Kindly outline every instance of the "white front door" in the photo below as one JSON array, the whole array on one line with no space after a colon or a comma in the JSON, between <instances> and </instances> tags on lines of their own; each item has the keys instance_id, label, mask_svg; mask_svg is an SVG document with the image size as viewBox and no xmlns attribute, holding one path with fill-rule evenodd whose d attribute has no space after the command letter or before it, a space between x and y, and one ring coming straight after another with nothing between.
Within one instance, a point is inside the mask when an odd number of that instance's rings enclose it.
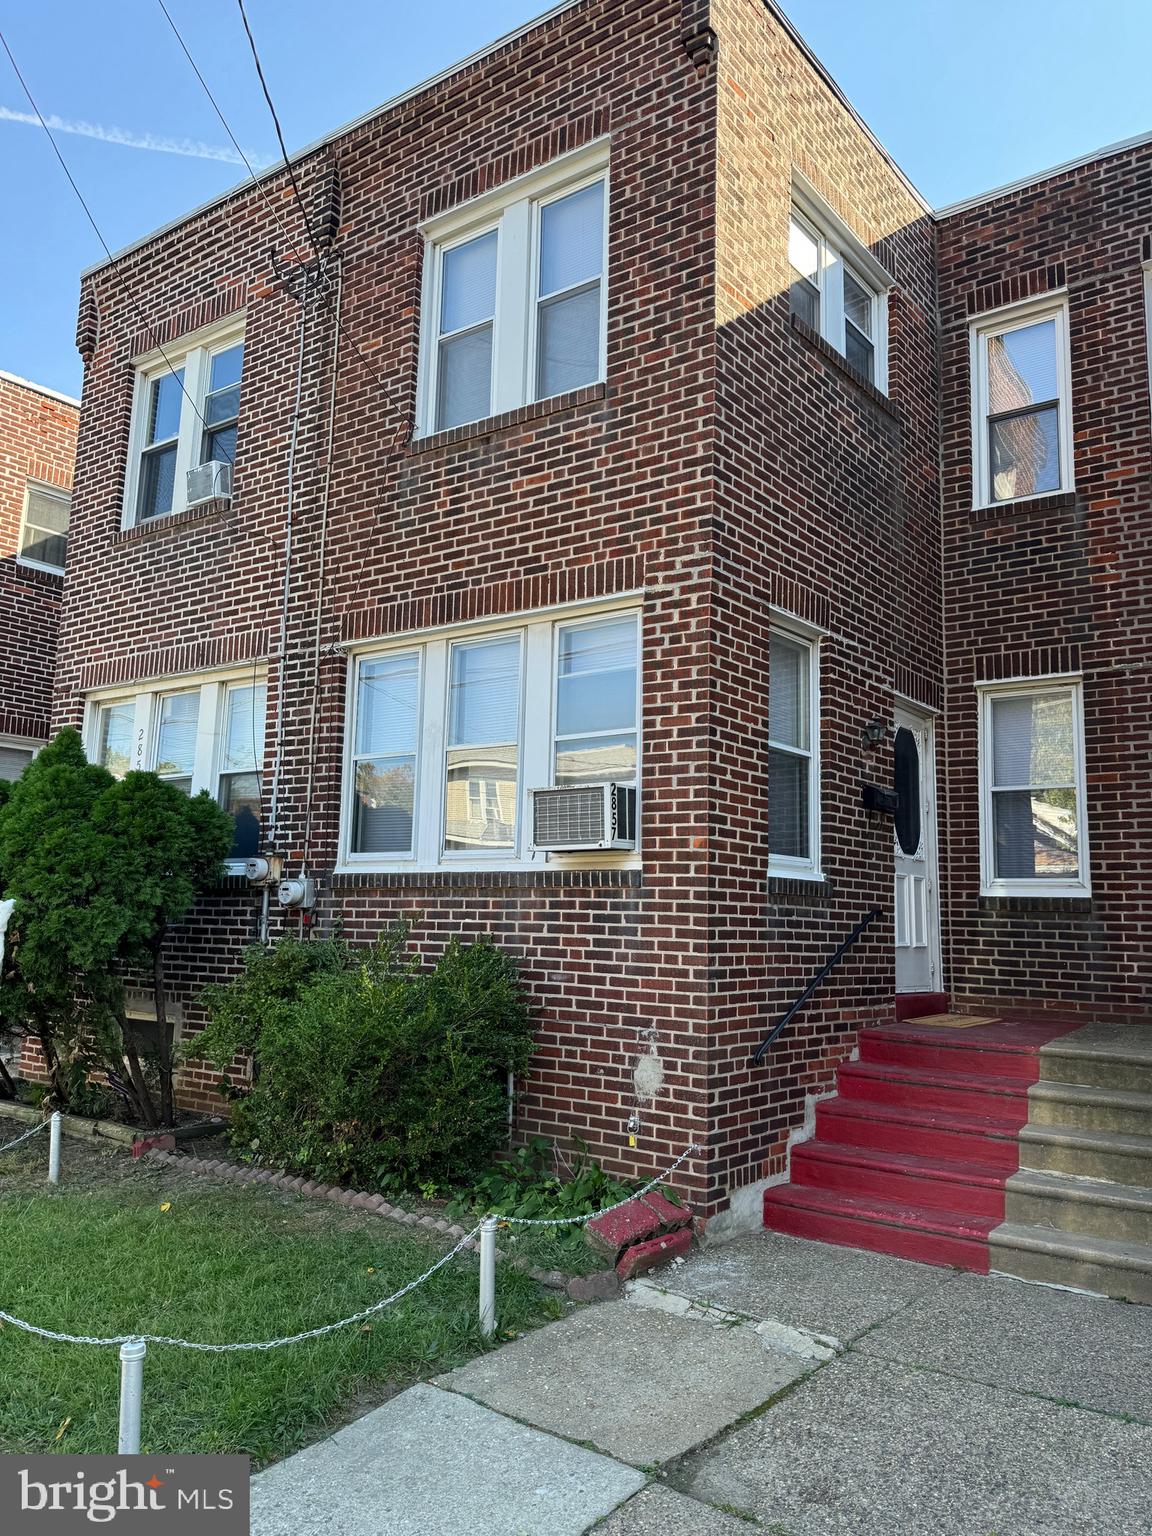
<instances>
[{"instance_id":1,"label":"white front door","mask_svg":"<svg viewBox=\"0 0 1152 1536\"><path fill-rule=\"evenodd\" d=\"M894 817L895 865L894 921L896 952L896 984L898 993L937 992L942 990L940 977L935 785L934 723L932 717L901 706L895 710L894 784L900 801Z\"/></svg>"}]
</instances>

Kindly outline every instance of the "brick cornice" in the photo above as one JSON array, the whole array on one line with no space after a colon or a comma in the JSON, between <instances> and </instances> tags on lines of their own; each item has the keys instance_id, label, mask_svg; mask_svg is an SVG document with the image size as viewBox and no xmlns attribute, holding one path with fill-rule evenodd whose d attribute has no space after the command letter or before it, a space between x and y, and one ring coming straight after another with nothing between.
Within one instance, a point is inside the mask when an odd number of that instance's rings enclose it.
<instances>
[{"instance_id":1,"label":"brick cornice","mask_svg":"<svg viewBox=\"0 0 1152 1536\"><path fill-rule=\"evenodd\" d=\"M214 669L232 664L268 659L271 642L271 634L263 629L252 629L235 634L188 643L130 652L91 663L81 670L79 686L81 693L125 682L136 682Z\"/></svg>"},{"instance_id":2,"label":"brick cornice","mask_svg":"<svg viewBox=\"0 0 1152 1536\"><path fill-rule=\"evenodd\" d=\"M644 584L644 555L637 555L580 566L560 568L532 577L432 593L406 601L372 606L341 615L340 640L347 643L555 606L639 590Z\"/></svg>"}]
</instances>

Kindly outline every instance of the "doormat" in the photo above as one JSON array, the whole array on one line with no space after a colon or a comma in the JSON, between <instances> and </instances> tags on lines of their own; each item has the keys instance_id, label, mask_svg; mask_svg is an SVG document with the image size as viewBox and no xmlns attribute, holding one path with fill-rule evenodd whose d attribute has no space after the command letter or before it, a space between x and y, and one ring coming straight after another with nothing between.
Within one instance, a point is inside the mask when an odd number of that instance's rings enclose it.
<instances>
[{"instance_id":1,"label":"doormat","mask_svg":"<svg viewBox=\"0 0 1152 1536\"><path fill-rule=\"evenodd\" d=\"M969 1016L953 1013L941 1013L905 1019L902 1023L915 1025L959 1029L1000 1022L997 1016Z\"/></svg>"}]
</instances>

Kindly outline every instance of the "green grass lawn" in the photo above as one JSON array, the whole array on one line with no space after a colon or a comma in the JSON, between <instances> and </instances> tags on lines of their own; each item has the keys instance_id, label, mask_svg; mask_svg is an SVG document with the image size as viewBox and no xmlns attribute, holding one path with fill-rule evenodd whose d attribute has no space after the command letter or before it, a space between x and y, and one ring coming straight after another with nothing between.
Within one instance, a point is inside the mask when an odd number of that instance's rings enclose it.
<instances>
[{"instance_id":1,"label":"green grass lawn","mask_svg":"<svg viewBox=\"0 0 1152 1536\"><path fill-rule=\"evenodd\" d=\"M276 1192L216 1185L151 1167L126 1168L123 1153L105 1179L69 1172L66 1146L66 1181L57 1192L38 1186L0 1158L0 1307L40 1326L80 1334L160 1333L207 1341L260 1339L289 1334L346 1316L385 1296L421 1272L452 1244L441 1236L421 1236L376 1217ZM268 1351L214 1356L150 1344L144 1374L142 1450L181 1453L244 1452L261 1462L283 1456L417 1379L461 1362L484 1348L477 1326L477 1262L463 1255L402 1301L370 1320L319 1340ZM44 1341L0 1325L0 1451L115 1453L117 1437L118 1350ZM499 1332L516 1332L559 1312L528 1277L501 1265L497 1283Z\"/></svg>"}]
</instances>

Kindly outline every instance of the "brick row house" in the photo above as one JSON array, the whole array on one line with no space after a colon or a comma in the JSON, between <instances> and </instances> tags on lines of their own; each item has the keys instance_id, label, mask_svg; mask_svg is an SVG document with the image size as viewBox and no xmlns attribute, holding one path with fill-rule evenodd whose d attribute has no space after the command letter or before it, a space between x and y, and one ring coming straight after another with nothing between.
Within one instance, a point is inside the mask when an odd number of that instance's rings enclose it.
<instances>
[{"instance_id":1,"label":"brick row house","mask_svg":"<svg viewBox=\"0 0 1152 1536\"><path fill-rule=\"evenodd\" d=\"M14 780L49 736L58 624L65 563L79 408L79 401L0 370L0 644L5 662L0 671L0 779Z\"/></svg>"},{"instance_id":2,"label":"brick row house","mask_svg":"<svg viewBox=\"0 0 1152 1536\"><path fill-rule=\"evenodd\" d=\"M1134 1232L1067 1225L1076 1137L1147 1222L1152 1121L1140 1123L1152 940L1148 286L1152 142L1124 146L940 214L925 204L778 11L758 0L572 0L298 156L299 201L282 170L269 172L84 274L78 337L86 372L55 710L116 773L140 766L220 797L238 823L229 878L175 936L171 975L188 1032L205 981L235 972L244 943L337 929L364 941L404 914L427 956L453 936L490 933L516 953L538 1006L539 1050L514 1100L516 1134L581 1135L611 1169L649 1174L695 1142L679 1182L715 1234L749 1221L977 1268L1061 1264L1084 1281L1152 1270L1105 1253ZM212 1071L188 1069L187 1105L218 1108ZM839 959L761 1053L763 1040L839 951Z\"/></svg>"}]
</instances>

